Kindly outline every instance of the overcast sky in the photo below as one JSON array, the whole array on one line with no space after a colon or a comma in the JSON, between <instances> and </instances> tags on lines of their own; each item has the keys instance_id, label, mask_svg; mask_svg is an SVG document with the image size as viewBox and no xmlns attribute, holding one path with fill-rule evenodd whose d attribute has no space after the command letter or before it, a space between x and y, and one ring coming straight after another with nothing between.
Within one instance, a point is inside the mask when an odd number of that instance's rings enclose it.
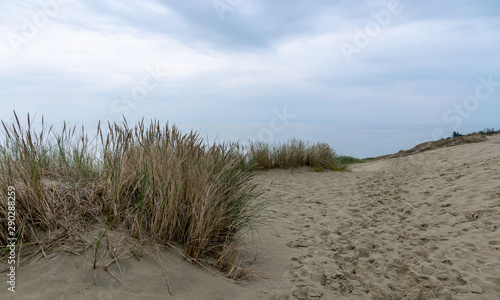
<instances>
[{"instance_id":1,"label":"overcast sky","mask_svg":"<svg viewBox=\"0 0 500 300\"><path fill-rule=\"evenodd\" d=\"M114 0L63 1L59 0L25 1L1 1L0 8L0 119L10 120L14 108L21 116L28 112L48 116L50 121L94 122L101 119L117 120L123 113L131 121L144 117L173 122L267 122L288 113L291 123L361 122L390 124L413 123L444 123L452 127L471 122L500 124L500 4L498 0L468 1L336 1L314 0L293 1L263 0L148 0L144 1Z\"/></svg>"}]
</instances>

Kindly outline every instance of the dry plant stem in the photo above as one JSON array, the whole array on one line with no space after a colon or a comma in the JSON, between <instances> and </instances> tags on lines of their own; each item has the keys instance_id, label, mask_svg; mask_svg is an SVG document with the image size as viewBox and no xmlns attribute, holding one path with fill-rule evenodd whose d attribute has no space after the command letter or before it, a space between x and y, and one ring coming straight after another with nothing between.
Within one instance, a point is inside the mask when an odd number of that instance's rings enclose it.
<instances>
[{"instance_id":1,"label":"dry plant stem","mask_svg":"<svg viewBox=\"0 0 500 300\"><path fill-rule=\"evenodd\" d=\"M173 292L172 292L169 280L166 272L160 257L158 246L154 245L153 246L156 252L156 256L158 261L161 266L161 269L164 275L166 282L167 286L170 296L173 296Z\"/></svg>"},{"instance_id":2,"label":"dry plant stem","mask_svg":"<svg viewBox=\"0 0 500 300\"><path fill-rule=\"evenodd\" d=\"M115 275L114 275L112 271L108 269L108 272L116 279L122 284L122 288L125 288L125 286L122 280L120 279ZM122 277L123 279L123 273L122 273L118 263L117 261L117 265L119 269L120 273L120 274Z\"/></svg>"}]
</instances>

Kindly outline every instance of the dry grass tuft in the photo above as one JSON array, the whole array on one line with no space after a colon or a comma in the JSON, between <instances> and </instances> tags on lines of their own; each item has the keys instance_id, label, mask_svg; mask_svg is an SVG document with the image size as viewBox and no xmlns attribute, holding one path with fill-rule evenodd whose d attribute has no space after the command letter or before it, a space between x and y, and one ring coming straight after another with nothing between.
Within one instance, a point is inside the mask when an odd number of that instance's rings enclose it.
<instances>
[{"instance_id":1,"label":"dry grass tuft","mask_svg":"<svg viewBox=\"0 0 500 300\"><path fill-rule=\"evenodd\" d=\"M33 129L29 114L24 128L14 112L15 120L13 124L2 123L5 138L0 145L0 190L6 195L10 185L16 189L16 223L17 248L23 248L24 263L38 254L49 255L62 251L80 254L91 248L95 268L102 266L105 270L128 250L136 258L145 241L162 245L182 244L185 256L196 263L205 258L214 266L224 271L230 277L237 280L246 275L238 256L242 246L240 237L258 223L265 204L258 198L260 194L252 180L252 170L309 166L317 170L329 169L340 170L345 166L337 159L334 151L328 144L303 142L295 139L283 144L251 143L248 149L236 143L206 145L195 131L184 135L175 126L161 125L157 120L146 125L143 120L130 128L125 118L122 123L99 124L94 138L90 140L84 128L68 127L65 123L60 133L46 126L42 116L42 129L38 133ZM5 195L0 200L0 259L5 259L8 249L8 206Z\"/></svg>"},{"instance_id":2,"label":"dry grass tuft","mask_svg":"<svg viewBox=\"0 0 500 300\"><path fill-rule=\"evenodd\" d=\"M266 143L258 142L254 142L250 144L248 154L248 161L253 169L266 170L276 168L288 169L308 166L317 169L343 170L345 166L337 161L335 152L327 143L318 143L314 144L296 139L293 139L285 143L281 144L270 145Z\"/></svg>"},{"instance_id":3,"label":"dry grass tuft","mask_svg":"<svg viewBox=\"0 0 500 300\"><path fill-rule=\"evenodd\" d=\"M104 130L99 123L96 140L90 141L83 129L68 128L65 124L60 134L42 124L42 131L35 134L28 115L27 127L23 128L15 114L16 121L13 125L2 122L6 140L0 146L0 188L6 196L9 185L16 188L16 218L18 245L36 245L32 248L41 251L68 244L87 243L97 251L105 232L124 228L130 236L140 240L145 239L165 245L171 242L184 244L185 255L196 261L204 257L214 257L217 267L230 271L234 269L235 242L242 233L252 228L264 207L262 202L255 200L259 195L243 156L234 145L205 145L197 133L182 134L175 126L162 126L156 120L146 126L142 121L130 129L125 119L122 124L108 123ZM7 202L2 195L0 206L0 245L7 245ZM89 230L96 223L107 229L94 241L82 239L82 233ZM5 246L0 246L1 254L6 255Z\"/></svg>"}]
</instances>

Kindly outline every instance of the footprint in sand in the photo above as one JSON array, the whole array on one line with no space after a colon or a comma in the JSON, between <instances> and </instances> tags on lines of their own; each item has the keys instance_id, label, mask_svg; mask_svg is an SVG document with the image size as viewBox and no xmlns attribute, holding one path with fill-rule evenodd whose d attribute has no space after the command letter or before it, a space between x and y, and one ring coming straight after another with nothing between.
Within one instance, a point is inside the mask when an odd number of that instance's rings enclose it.
<instances>
[{"instance_id":1,"label":"footprint in sand","mask_svg":"<svg viewBox=\"0 0 500 300\"><path fill-rule=\"evenodd\" d=\"M291 248L297 248L301 247L305 248L309 247L315 243L313 241L309 239L300 238L297 240L288 242L286 245Z\"/></svg>"},{"instance_id":2,"label":"footprint in sand","mask_svg":"<svg viewBox=\"0 0 500 300\"><path fill-rule=\"evenodd\" d=\"M293 269L297 269L302 267L303 265L302 261L298 258L294 257L291 260L291 265Z\"/></svg>"},{"instance_id":3,"label":"footprint in sand","mask_svg":"<svg viewBox=\"0 0 500 300\"><path fill-rule=\"evenodd\" d=\"M309 286L298 286L294 291L293 295L298 299L320 299L323 294L324 293L320 290Z\"/></svg>"},{"instance_id":4,"label":"footprint in sand","mask_svg":"<svg viewBox=\"0 0 500 300\"><path fill-rule=\"evenodd\" d=\"M499 287L500 287L500 278L498 277L495 278L491 277L487 277L486 280L489 281L495 285Z\"/></svg>"},{"instance_id":5,"label":"footprint in sand","mask_svg":"<svg viewBox=\"0 0 500 300\"><path fill-rule=\"evenodd\" d=\"M494 241L490 241L488 244L490 245L490 248L498 250L500 250L500 241L496 240L492 240Z\"/></svg>"}]
</instances>

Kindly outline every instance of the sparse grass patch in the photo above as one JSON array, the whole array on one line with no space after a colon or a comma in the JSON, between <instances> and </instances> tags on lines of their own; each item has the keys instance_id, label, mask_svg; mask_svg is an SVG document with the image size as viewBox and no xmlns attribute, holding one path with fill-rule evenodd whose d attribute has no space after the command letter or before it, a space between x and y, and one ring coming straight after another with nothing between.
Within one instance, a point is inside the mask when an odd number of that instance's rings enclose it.
<instances>
[{"instance_id":1,"label":"sparse grass patch","mask_svg":"<svg viewBox=\"0 0 500 300\"><path fill-rule=\"evenodd\" d=\"M366 159L361 159L349 156L341 155L343 156L339 156L336 158L337 162L343 165L346 164L362 163L366 162Z\"/></svg>"},{"instance_id":2,"label":"sparse grass patch","mask_svg":"<svg viewBox=\"0 0 500 300\"><path fill-rule=\"evenodd\" d=\"M307 166L319 169L343 170L343 166L339 164L334 150L327 143L318 143L314 144L296 139L292 139L285 143L281 143L272 145L260 142L250 143L249 150L247 154L249 162L253 163L253 169L262 170L266 170L276 168L284 169L297 168Z\"/></svg>"},{"instance_id":3,"label":"sparse grass patch","mask_svg":"<svg viewBox=\"0 0 500 300\"><path fill-rule=\"evenodd\" d=\"M484 134L488 135L500 133L500 129L496 130L493 128L487 128L483 129L484 130L477 132L480 134Z\"/></svg>"},{"instance_id":4,"label":"sparse grass patch","mask_svg":"<svg viewBox=\"0 0 500 300\"><path fill-rule=\"evenodd\" d=\"M275 167L274 160L274 155L272 147L268 144L263 142L251 142L248 150L247 157L248 163L252 165L254 170L266 170L271 169Z\"/></svg>"}]
</instances>

